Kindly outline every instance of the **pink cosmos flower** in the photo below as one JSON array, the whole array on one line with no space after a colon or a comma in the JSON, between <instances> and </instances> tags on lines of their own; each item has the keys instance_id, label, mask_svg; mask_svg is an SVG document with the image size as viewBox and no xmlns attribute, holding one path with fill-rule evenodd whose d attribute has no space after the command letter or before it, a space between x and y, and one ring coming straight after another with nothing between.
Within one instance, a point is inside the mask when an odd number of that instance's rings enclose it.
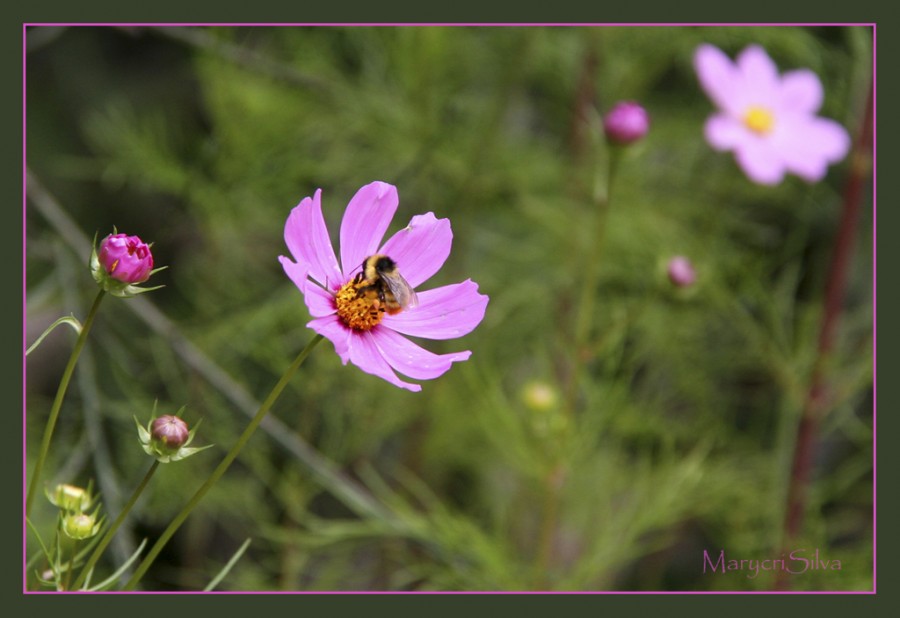
<instances>
[{"instance_id":1,"label":"pink cosmos flower","mask_svg":"<svg viewBox=\"0 0 900 618\"><path fill-rule=\"evenodd\" d=\"M438 355L425 350L403 335L439 340L457 338L470 332L482 321L489 297L478 293L478 285L470 280L416 293L417 303L393 314L384 299L363 277L362 266L367 257L378 254L390 257L409 286L416 288L434 275L449 256L452 238L449 219L437 219L431 212L413 217L409 224L382 244L383 237L396 211L399 201L396 187L383 182L374 182L361 188L347 205L340 229L340 267L336 258L322 212L320 189L293 208L285 224L285 241L295 261L283 256L278 256L286 274L302 292L307 306L314 319L307 324L314 331L330 339L344 364L348 362L399 387L418 392L422 386L402 381L394 371L417 380L434 379L449 370L451 363L469 359L471 351Z\"/></svg>"},{"instance_id":2,"label":"pink cosmos flower","mask_svg":"<svg viewBox=\"0 0 900 618\"><path fill-rule=\"evenodd\" d=\"M776 66L761 46L750 45L738 55L734 64L720 49L705 43L695 51L694 64L702 88L720 110L706 121L705 136L710 146L721 151L734 151L737 162L751 180L762 185L778 185L786 172L794 174L809 182L820 181L825 175L829 164L842 160L849 150L850 139L846 130L835 121L815 116L823 101L823 88L816 74L806 69L789 71L780 76Z\"/></svg>"}]
</instances>

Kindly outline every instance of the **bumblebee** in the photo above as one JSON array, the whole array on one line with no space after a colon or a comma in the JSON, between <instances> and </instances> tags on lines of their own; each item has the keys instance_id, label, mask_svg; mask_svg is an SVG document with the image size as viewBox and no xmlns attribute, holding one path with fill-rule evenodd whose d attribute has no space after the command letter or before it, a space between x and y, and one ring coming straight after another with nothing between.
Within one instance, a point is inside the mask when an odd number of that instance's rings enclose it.
<instances>
[{"instance_id":1,"label":"bumblebee","mask_svg":"<svg viewBox=\"0 0 900 618\"><path fill-rule=\"evenodd\" d=\"M357 274L354 280L358 298L370 294L375 294L378 300L388 314L396 314L405 309L410 309L416 307L418 303L416 294L412 287L400 273L393 259L385 255L375 254L366 258L361 265L361 272Z\"/></svg>"}]
</instances>

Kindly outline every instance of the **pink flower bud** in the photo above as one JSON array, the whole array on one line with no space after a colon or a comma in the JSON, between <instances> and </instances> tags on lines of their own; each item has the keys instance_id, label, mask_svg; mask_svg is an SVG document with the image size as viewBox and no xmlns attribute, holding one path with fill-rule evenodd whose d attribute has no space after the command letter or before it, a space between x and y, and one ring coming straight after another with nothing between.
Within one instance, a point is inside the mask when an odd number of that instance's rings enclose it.
<instances>
[{"instance_id":1,"label":"pink flower bud","mask_svg":"<svg viewBox=\"0 0 900 618\"><path fill-rule=\"evenodd\" d=\"M184 410L183 406L175 415L166 415L152 418L145 428L135 416L135 420L139 441L144 451L161 463L168 463L182 460L208 448L213 445L201 447L189 447L200 424L199 420L190 431L184 420L178 416Z\"/></svg>"},{"instance_id":2,"label":"pink flower bud","mask_svg":"<svg viewBox=\"0 0 900 618\"><path fill-rule=\"evenodd\" d=\"M149 278L154 264L150 247L137 236L128 236L124 234L116 234L108 236L101 241L98 257L100 263L110 277L127 284L134 284L144 282Z\"/></svg>"},{"instance_id":3,"label":"pink flower bud","mask_svg":"<svg viewBox=\"0 0 900 618\"><path fill-rule=\"evenodd\" d=\"M649 128L649 116L643 107L636 102L626 101L616 104L603 120L604 131L608 140L614 144L625 145L632 143L642 138L647 132Z\"/></svg>"},{"instance_id":4,"label":"pink flower bud","mask_svg":"<svg viewBox=\"0 0 900 618\"><path fill-rule=\"evenodd\" d=\"M184 446L190 437L190 433L187 425L181 418L170 415L164 415L153 420L150 431L152 440L158 449L164 452L174 453Z\"/></svg>"},{"instance_id":5,"label":"pink flower bud","mask_svg":"<svg viewBox=\"0 0 900 618\"><path fill-rule=\"evenodd\" d=\"M668 262L667 271L668 277L673 284L679 287L688 287L694 284L696 280L696 273L691 263L686 257L680 256L675 256Z\"/></svg>"}]
</instances>

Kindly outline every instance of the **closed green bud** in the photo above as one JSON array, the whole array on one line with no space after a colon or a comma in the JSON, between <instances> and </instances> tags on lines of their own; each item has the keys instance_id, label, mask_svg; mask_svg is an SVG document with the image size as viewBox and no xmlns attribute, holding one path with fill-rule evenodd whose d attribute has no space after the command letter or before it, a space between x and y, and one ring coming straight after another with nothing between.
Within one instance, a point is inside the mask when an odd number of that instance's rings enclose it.
<instances>
[{"instance_id":1,"label":"closed green bud","mask_svg":"<svg viewBox=\"0 0 900 618\"><path fill-rule=\"evenodd\" d=\"M536 380L530 382L524 386L521 392L521 397L526 406L534 411L546 411L556 408L558 404L559 396L557 389L546 382Z\"/></svg>"},{"instance_id":2,"label":"closed green bud","mask_svg":"<svg viewBox=\"0 0 900 618\"><path fill-rule=\"evenodd\" d=\"M54 506L69 512L80 513L89 509L93 501L90 491L90 486L86 489L67 484L58 484L52 492L47 491L47 497Z\"/></svg>"},{"instance_id":3,"label":"closed green bud","mask_svg":"<svg viewBox=\"0 0 900 618\"><path fill-rule=\"evenodd\" d=\"M82 513L68 513L62 520L62 529L64 533L72 539L81 540L92 537L99 532L102 522L98 522L95 515Z\"/></svg>"}]
</instances>

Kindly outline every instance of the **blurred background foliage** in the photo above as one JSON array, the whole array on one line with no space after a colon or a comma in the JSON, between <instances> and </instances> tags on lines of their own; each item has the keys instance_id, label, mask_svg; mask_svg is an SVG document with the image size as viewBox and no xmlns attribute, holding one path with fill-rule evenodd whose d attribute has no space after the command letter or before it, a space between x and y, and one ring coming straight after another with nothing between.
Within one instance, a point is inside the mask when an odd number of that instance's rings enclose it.
<instances>
[{"instance_id":1,"label":"blurred background foliage","mask_svg":"<svg viewBox=\"0 0 900 618\"><path fill-rule=\"evenodd\" d=\"M218 588L239 590L676 590L769 589L772 573L703 574L703 551L732 558L780 558L785 496L796 428L816 354L823 293L850 159L812 187L790 176L776 188L750 184L727 154L714 153L703 140L702 124L713 108L696 83L691 55L705 41L733 56L751 42L763 45L782 70L807 67L819 74L826 92L823 111L857 134L871 78L872 37L867 27L574 27L235 27L191 28L37 27L27 32L27 167L71 219L54 223L30 202L26 214L29 343L61 314L83 318L96 289L75 241L117 229L152 242L157 265L169 265L151 281L166 287L145 297L176 327L163 334L152 329L140 300L106 300L62 411L47 469L47 482L95 483L113 516L151 463L138 445L132 415L146 421L156 400L161 414L186 406L189 423L204 419L196 444L216 448L160 470L100 568L110 573L144 537L154 540L234 442L248 419L236 387L260 401L311 336L305 304L277 262L289 209L319 188L333 239L346 202L360 186L376 179L398 185L401 205L389 234L423 211L452 219L455 247L445 267L424 288L472 278L491 299L483 324L463 340L425 343L431 351L473 350L472 358L414 395L341 363L327 341L315 351L273 409L283 429L260 431L167 547L141 584L147 589L202 589L247 537L251 547ZM793 546L842 562L841 571L811 570L790 580L795 589L872 589L872 193L868 182L836 350L828 365L833 399L822 425L805 527ZM589 342L572 343L572 322L595 232L594 184L607 167L599 116L623 98L640 101L652 116L650 134L625 154L608 214ZM27 439L34 453L74 335L59 329L27 359ZM700 277L691 290L675 290L664 277L664 264L677 253L691 258ZM190 341L225 378L216 384L190 360ZM335 465L328 480L311 472L306 444ZM39 529L52 528L54 512L46 502L34 514ZM570 368L580 354L586 379L573 385Z\"/></svg>"}]
</instances>

